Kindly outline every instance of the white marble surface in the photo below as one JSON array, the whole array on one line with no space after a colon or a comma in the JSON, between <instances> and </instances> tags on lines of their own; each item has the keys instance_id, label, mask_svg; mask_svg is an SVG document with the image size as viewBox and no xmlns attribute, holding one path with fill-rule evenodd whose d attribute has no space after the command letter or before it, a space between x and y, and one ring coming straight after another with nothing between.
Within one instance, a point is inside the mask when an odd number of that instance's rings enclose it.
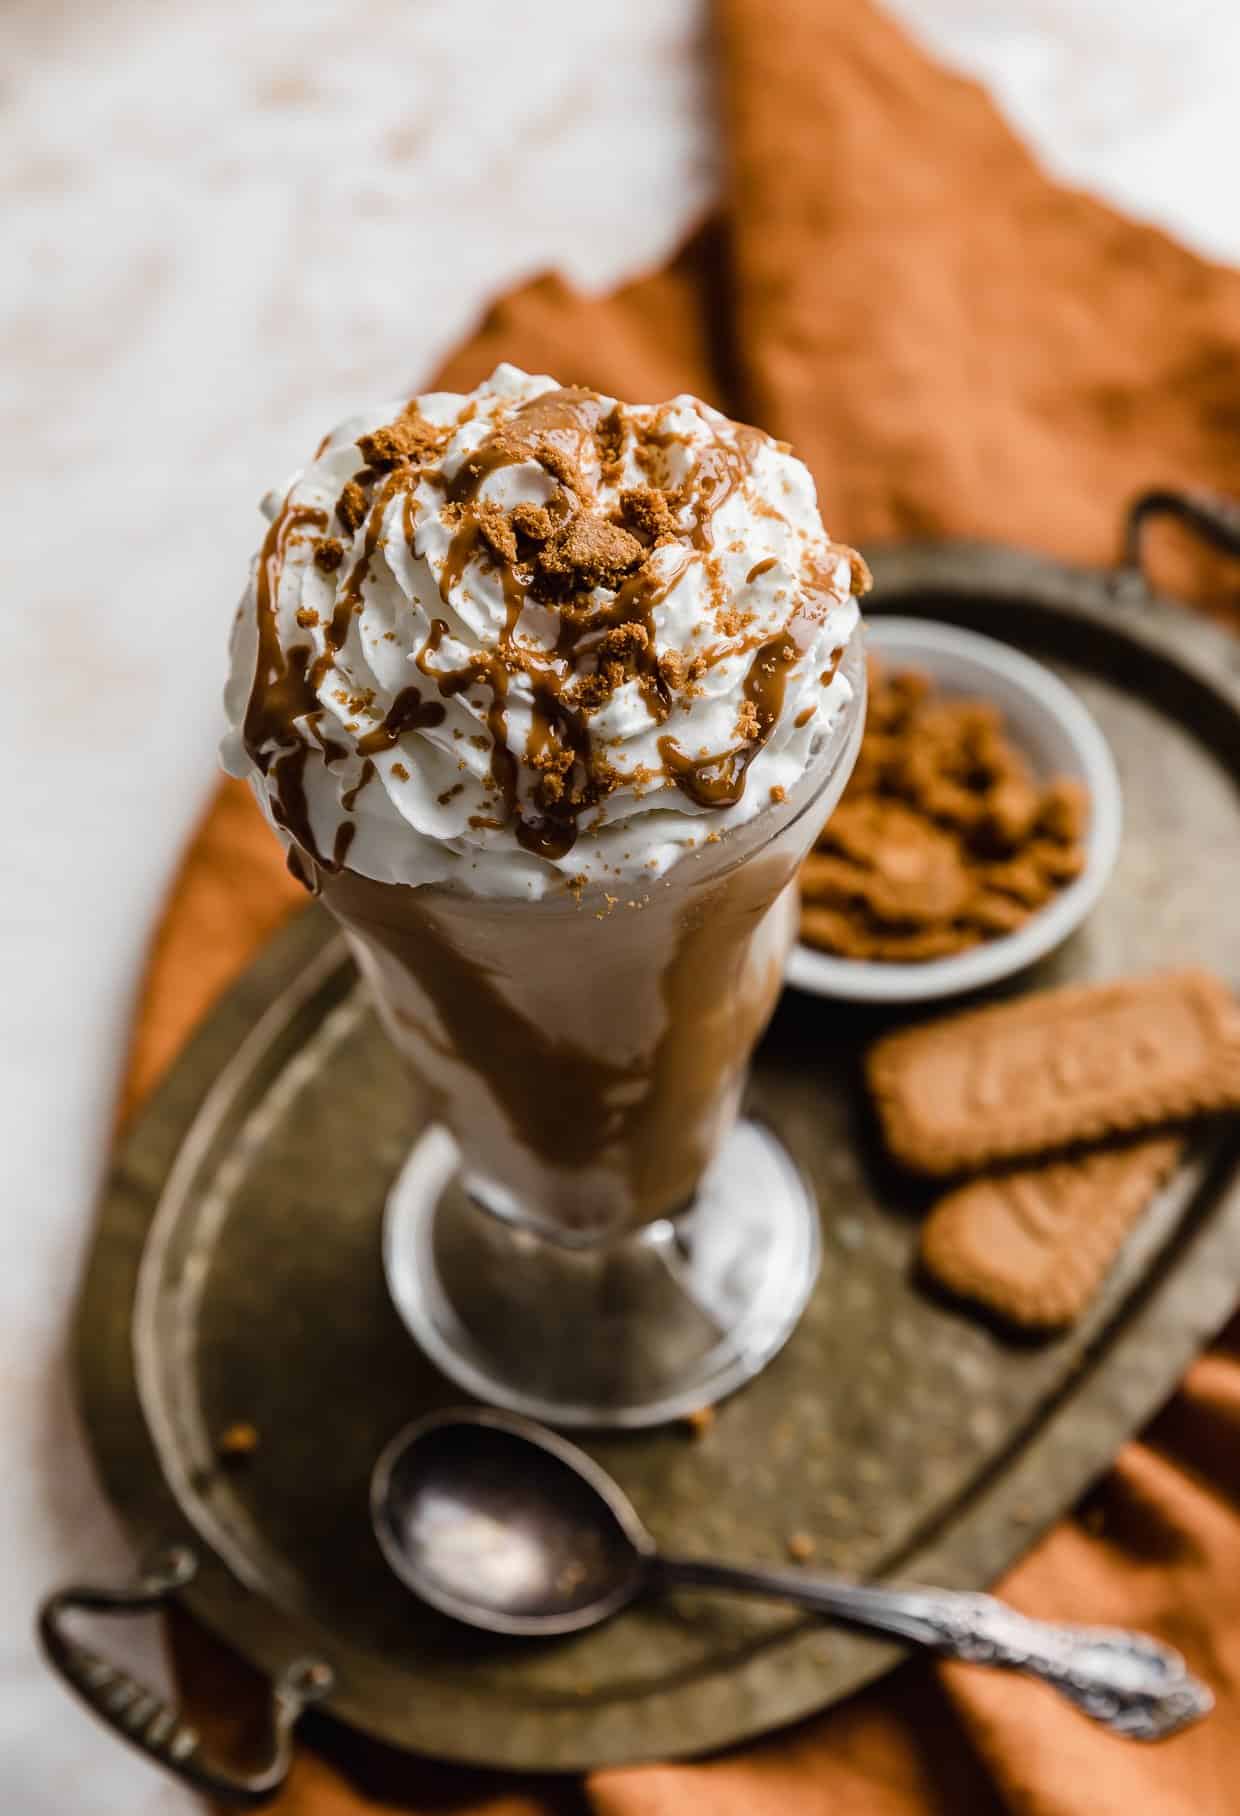
<instances>
[{"instance_id":1,"label":"white marble surface","mask_svg":"<svg viewBox=\"0 0 1240 1816\"><path fill-rule=\"evenodd\" d=\"M0 943L7 1036L0 1052L0 1144L7 1176L0 1239L0 1807L16 1816L151 1816L195 1806L93 1725L41 1671L29 1633L33 1598L65 1573L122 1573L127 1550L100 1503L70 1413L61 1350L143 947L176 854L210 787L226 624L257 529L254 500L352 400L422 376L497 288L551 263L596 286L662 257L714 195L716 163L699 0L470 0L180 0L174 8L151 0L8 0L0 67L0 183L7 215L0 285L4 484L6 838L0 860ZM897 11L992 85L1053 166L1221 256L1240 259L1233 173L1239 160L1240 12L1231 0L1184 0L1177 8L1130 7L1124 0L893 0ZM130 1643L153 1666L151 1638Z\"/></svg>"}]
</instances>

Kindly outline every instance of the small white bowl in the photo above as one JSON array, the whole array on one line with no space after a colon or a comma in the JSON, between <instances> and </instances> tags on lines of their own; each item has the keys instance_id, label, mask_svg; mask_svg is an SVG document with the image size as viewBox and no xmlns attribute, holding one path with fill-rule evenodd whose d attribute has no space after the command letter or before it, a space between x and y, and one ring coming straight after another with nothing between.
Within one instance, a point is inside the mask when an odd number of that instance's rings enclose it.
<instances>
[{"instance_id":1,"label":"small white bowl","mask_svg":"<svg viewBox=\"0 0 1240 1816\"><path fill-rule=\"evenodd\" d=\"M1084 871L1014 932L948 957L913 963L847 959L798 944L790 955L785 981L798 988L819 995L858 1002L913 1003L973 991L1013 975L1053 950L1080 924L1096 904L1117 859L1122 827L1122 795L1112 755L1095 721L1073 693L1046 667L999 641L946 623L909 617L879 616L867 621L868 646L889 668L913 667L930 675L943 697L975 697L999 706L1009 738L1024 752L1039 779L1060 775L1082 781L1091 800Z\"/></svg>"}]
</instances>

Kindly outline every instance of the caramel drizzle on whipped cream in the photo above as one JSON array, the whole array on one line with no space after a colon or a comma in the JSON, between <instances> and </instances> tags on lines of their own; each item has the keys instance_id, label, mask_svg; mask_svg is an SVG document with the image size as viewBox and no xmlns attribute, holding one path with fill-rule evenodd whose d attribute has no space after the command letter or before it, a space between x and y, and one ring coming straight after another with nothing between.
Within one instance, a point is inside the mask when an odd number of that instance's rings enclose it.
<instances>
[{"instance_id":1,"label":"caramel drizzle on whipped cream","mask_svg":"<svg viewBox=\"0 0 1240 1816\"><path fill-rule=\"evenodd\" d=\"M791 626L758 648L741 688L745 702L753 709L749 722L753 729L729 749L696 758L687 757L672 737L662 737L657 744L666 769L681 790L700 807L722 809L736 805L743 795L749 767L768 740L781 713L788 674L803 652Z\"/></svg>"},{"instance_id":2,"label":"caramel drizzle on whipped cream","mask_svg":"<svg viewBox=\"0 0 1240 1816\"><path fill-rule=\"evenodd\" d=\"M256 585L257 653L254 679L243 723L244 742L250 758L268 781L272 816L299 848L318 859L304 787L304 772L310 745L296 730L295 721L302 716L315 725L321 706L309 673L311 650L309 644L291 646L286 657L275 620L278 583L288 544L295 534L326 529L327 515L322 509L286 502L268 529L259 558Z\"/></svg>"},{"instance_id":3,"label":"caramel drizzle on whipped cream","mask_svg":"<svg viewBox=\"0 0 1240 1816\"><path fill-rule=\"evenodd\" d=\"M319 692L347 639L393 498L404 494L404 533L414 554L413 490L424 479L445 493L440 517L454 530L438 583L446 606L471 561L489 561L499 573L506 623L494 645L473 652L456 668L435 660L451 626L437 616L413 661L438 697L416 684L400 691L381 724L357 738L364 779L341 800L347 812L373 770L373 757L394 747L405 732L442 723L447 700L478 690L490 745L489 776L497 807L474 825L512 826L523 849L553 860L573 849L581 816L631 776L613 768L591 739L590 717L621 683L633 679L655 724L666 721L678 693L694 687L714 660L738 650L735 641L686 665L683 658L658 655L654 612L694 558L711 559L716 512L744 481L766 436L741 424L695 448L694 468L674 491L656 485L664 452L684 437L655 428L642 430L635 457L651 484L625 492L608 518L593 508L590 469L613 470L635 426L619 404L608 410L592 391L561 387L523 402L472 451L449 482L434 463L460 422L439 429L421 421L413 404L398 421L358 442L366 463L345 486L334 512L345 532L363 531L313 664L308 645L282 650L276 624L276 594L287 549L294 536L319 532L323 566L340 564L340 543L326 538L327 512L287 501L264 540L257 578L258 660L244 725L245 748L268 781L274 818L324 870L340 868L352 837L338 834L330 859L317 852L301 779L310 744L293 722L303 718L330 762L343 751L321 733ZM741 800L749 768L778 722L789 672L803 651L794 622L775 636L756 644L742 692L749 712L741 736L725 750L690 756L669 736L657 740L663 771L638 782L677 787L699 808L726 808ZM487 479L501 468L535 461L556 484L546 505L503 508L479 496ZM533 701L525 757L538 778L522 799L519 765L506 737L510 682L524 675ZM528 602L558 614L558 632L550 650L517 639L518 624ZM656 568L652 551L673 542L687 548L684 561Z\"/></svg>"}]
</instances>

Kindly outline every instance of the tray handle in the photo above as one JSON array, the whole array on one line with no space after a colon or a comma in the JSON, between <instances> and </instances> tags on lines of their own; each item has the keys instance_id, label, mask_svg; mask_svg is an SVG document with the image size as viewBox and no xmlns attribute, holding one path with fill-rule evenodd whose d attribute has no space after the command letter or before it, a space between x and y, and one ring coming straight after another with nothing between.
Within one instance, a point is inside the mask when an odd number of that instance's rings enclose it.
<instances>
[{"instance_id":1,"label":"tray handle","mask_svg":"<svg viewBox=\"0 0 1240 1816\"><path fill-rule=\"evenodd\" d=\"M330 1692L333 1680L330 1668L320 1660L299 1659L291 1663L272 1687L272 1751L266 1763L250 1773L236 1772L205 1759L198 1736L177 1711L122 1668L69 1635L64 1618L76 1611L110 1615L131 1615L156 1611L195 1577L198 1562L189 1547L175 1546L155 1556L132 1585L118 1589L76 1584L54 1592L42 1602L38 1617L38 1632L47 1660L60 1677L112 1731L182 1782L216 1799L254 1808L272 1799L286 1781L292 1762L292 1731L304 1708Z\"/></svg>"},{"instance_id":2,"label":"tray handle","mask_svg":"<svg viewBox=\"0 0 1240 1816\"><path fill-rule=\"evenodd\" d=\"M1171 517L1190 528L1206 542L1226 553L1240 556L1240 500L1202 490L1186 490L1164 487L1150 489L1138 495L1128 507L1124 526L1120 573L1125 581L1143 588L1145 531L1152 518Z\"/></svg>"}]
</instances>

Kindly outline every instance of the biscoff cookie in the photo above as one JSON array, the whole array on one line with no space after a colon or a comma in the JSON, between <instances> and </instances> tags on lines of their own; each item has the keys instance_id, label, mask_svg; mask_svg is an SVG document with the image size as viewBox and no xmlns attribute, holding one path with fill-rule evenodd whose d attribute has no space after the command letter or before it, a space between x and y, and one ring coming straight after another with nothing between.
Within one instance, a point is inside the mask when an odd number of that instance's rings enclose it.
<instances>
[{"instance_id":1,"label":"biscoff cookie","mask_svg":"<svg viewBox=\"0 0 1240 1816\"><path fill-rule=\"evenodd\" d=\"M867 730L879 735L902 732L911 716L932 691L932 683L929 676L920 671L902 670L880 676L877 664L872 660L870 665L871 689L867 706Z\"/></svg>"},{"instance_id":2,"label":"biscoff cookie","mask_svg":"<svg viewBox=\"0 0 1240 1816\"><path fill-rule=\"evenodd\" d=\"M962 910L961 917L963 924L977 928L983 934L994 936L1016 931L1028 919L1029 907L1012 896L998 891L981 890L972 894Z\"/></svg>"},{"instance_id":3,"label":"biscoff cookie","mask_svg":"<svg viewBox=\"0 0 1240 1816\"><path fill-rule=\"evenodd\" d=\"M846 795L820 833L816 847L819 851L834 852L863 866L869 865L881 839L894 828L898 831L900 816L908 811L897 804L878 798L850 798Z\"/></svg>"},{"instance_id":4,"label":"biscoff cookie","mask_svg":"<svg viewBox=\"0 0 1240 1816\"><path fill-rule=\"evenodd\" d=\"M1188 970L1105 984L1075 986L951 1016L886 1036L871 1049L866 1062L867 1077L888 1147L901 1164L930 1176L947 1176L1107 1137L1150 1129L1203 1113L1240 1108L1240 1012L1228 987L1205 971Z\"/></svg>"},{"instance_id":5,"label":"biscoff cookie","mask_svg":"<svg viewBox=\"0 0 1240 1816\"><path fill-rule=\"evenodd\" d=\"M980 942L982 933L954 926L939 928L877 929L860 920L846 908L824 906L816 902L803 907L803 935L812 943L840 954L858 959L914 963L947 956Z\"/></svg>"},{"instance_id":6,"label":"biscoff cookie","mask_svg":"<svg viewBox=\"0 0 1240 1816\"><path fill-rule=\"evenodd\" d=\"M1053 881L1041 864L1027 851L1019 856L980 867L974 874L979 893L988 895L994 892L1011 897L1024 907L1030 909L1044 905L1055 891Z\"/></svg>"},{"instance_id":7,"label":"biscoff cookie","mask_svg":"<svg viewBox=\"0 0 1240 1816\"><path fill-rule=\"evenodd\" d=\"M1079 844L1063 845L1039 837L1030 844L1026 854L1032 864L1040 868L1049 881L1055 884L1063 884L1076 878L1084 868L1086 857L1084 850Z\"/></svg>"},{"instance_id":8,"label":"biscoff cookie","mask_svg":"<svg viewBox=\"0 0 1240 1816\"><path fill-rule=\"evenodd\" d=\"M1172 1171L1184 1145L1182 1137L1165 1136L1103 1147L1071 1158L977 1179L948 1194L933 1208L922 1230L919 1256L930 1277L955 1295L985 1307L1008 1323L1029 1331L1049 1331L1072 1324L1085 1310L1117 1256L1124 1239Z\"/></svg>"},{"instance_id":9,"label":"biscoff cookie","mask_svg":"<svg viewBox=\"0 0 1240 1816\"><path fill-rule=\"evenodd\" d=\"M875 920L884 926L929 926L953 920L970 896L972 886L956 841L898 803L872 799L841 808L822 834L818 849L807 862L802 884L807 897L817 900L825 889L838 901L844 893L867 907ZM845 889L845 877L851 877L851 891Z\"/></svg>"},{"instance_id":10,"label":"biscoff cookie","mask_svg":"<svg viewBox=\"0 0 1240 1816\"><path fill-rule=\"evenodd\" d=\"M1048 838L1067 846L1077 846L1086 834L1089 808L1088 792L1080 782L1067 778L1059 778L1048 785L1043 794L1036 830Z\"/></svg>"},{"instance_id":11,"label":"biscoff cookie","mask_svg":"<svg viewBox=\"0 0 1240 1816\"><path fill-rule=\"evenodd\" d=\"M982 931L954 924L950 926L885 930L874 933L869 937L866 956L872 959L897 963L915 963L952 955L979 943L983 936Z\"/></svg>"},{"instance_id":12,"label":"biscoff cookie","mask_svg":"<svg viewBox=\"0 0 1240 1816\"><path fill-rule=\"evenodd\" d=\"M821 949L851 958L866 959L872 956L869 947L871 936L864 918L855 912L851 898L843 903L826 901L802 902L800 931L801 939Z\"/></svg>"},{"instance_id":13,"label":"biscoff cookie","mask_svg":"<svg viewBox=\"0 0 1240 1816\"><path fill-rule=\"evenodd\" d=\"M1022 776L1011 776L995 784L986 795L984 809L975 823L975 843L992 846L999 853L1017 850L1028 841L1039 818L1041 807L1041 792L1032 781Z\"/></svg>"}]
</instances>

